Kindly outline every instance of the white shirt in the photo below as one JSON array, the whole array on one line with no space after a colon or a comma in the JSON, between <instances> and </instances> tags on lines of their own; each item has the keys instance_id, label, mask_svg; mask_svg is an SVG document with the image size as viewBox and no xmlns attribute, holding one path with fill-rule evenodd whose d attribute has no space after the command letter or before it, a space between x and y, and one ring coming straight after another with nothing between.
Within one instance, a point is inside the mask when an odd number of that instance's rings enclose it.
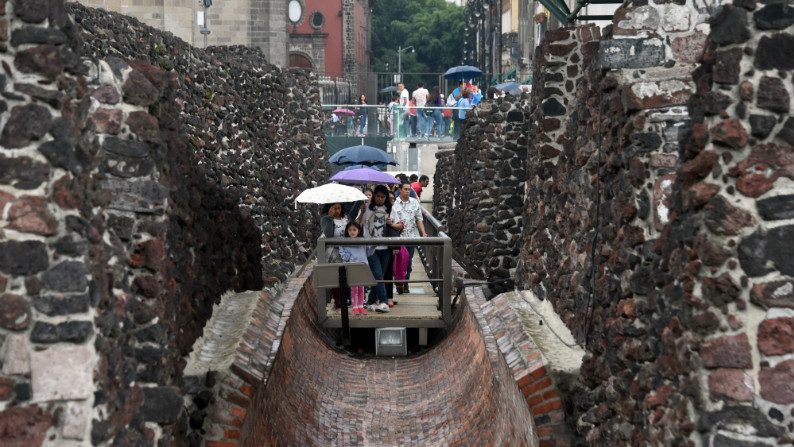
<instances>
[{"instance_id":1,"label":"white shirt","mask_svg":"<svg viewBox=\"0 0 794 447\"><path fill-rule=\"evenodd\" d=\"M408 89L403 89L401 93L400 94L400 105L403 107L407 107L409 103L409 94L407 90Z\"/></svg>"},{"instance_id":2,"label":"white shirt","mask_svg":"<svg viewBox=\"0 0 794 447\"><path fill-rule=\"evenodd\" d=\"M417 89L413 92L412 96L416 101L416 107L422 107L426 105L429 92L426 88L422 87Z\"/></svg>"},{"instance_id":3,"label":"white shirt","mask_svg":"<svg viewBox=\"0 0 794 447\"><path fill-rule=\"evenodd\" d=\"M416 199L409 197L408 202L403 202L399 196L392 207L391 218L394 223L402 222L405 226L400 237L409 237L416 238L420 237L419 231L416 222L423 221L423 218L420 203Z\"/></svg>"}]
</instances>

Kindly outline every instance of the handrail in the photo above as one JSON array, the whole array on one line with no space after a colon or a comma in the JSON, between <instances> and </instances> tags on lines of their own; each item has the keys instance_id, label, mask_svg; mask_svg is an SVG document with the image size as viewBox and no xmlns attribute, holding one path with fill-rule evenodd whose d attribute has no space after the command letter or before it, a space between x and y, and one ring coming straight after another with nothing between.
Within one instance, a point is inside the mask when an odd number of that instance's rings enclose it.
<instances>
[{"instance_id":1,"label":"handrail","mask_svg":"<svg viewBox=\"0 0 794 447\"><path fill-rule=\"evenodd\" d=\"M325 109L334 108L343 108L347 109L358 108L365 108L388 109L390 106L380 104L376 105L362 104L322 104L321 107ZM405 106L395 105L394 108L403 110L416 109L438 109L469 110L473 107L471 107L441 106L421 106L411 105Z\"/></svg>"},{"instance_id":2,"label":"handrail","mask_svg":"<svg viewBox=\"0 0 794 447\"><path fill-rule=\"evenodd\" d=\"M412 282L429 282L438 297L438 307L441 311L444 323L449 326L452 321L451 293L452 289L452 248L451 239L443 230L443 225L426 210L422 209L426 225L427 237L348 238L340 237L334 237L328 238L322 235L318 238L316 256L317 262L322 264L327 262L327 248L335 246L358 246L365 245L396 246L413 245L417 247L428 276L428 280L411 280L407 281L379 280L378 283ZM326 307L327 299L326 290L317 288L316 293L316 300L318 324L322 325L327 319Z\"/></svg>"}]
</instances>

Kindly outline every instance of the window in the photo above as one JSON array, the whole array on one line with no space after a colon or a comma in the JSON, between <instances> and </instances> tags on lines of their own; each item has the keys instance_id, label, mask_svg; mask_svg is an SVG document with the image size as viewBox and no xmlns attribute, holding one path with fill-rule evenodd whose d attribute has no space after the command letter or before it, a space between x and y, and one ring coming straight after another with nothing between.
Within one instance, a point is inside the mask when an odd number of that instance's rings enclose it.
<instances>
[{"instance_id":1,"label":"window","mask_svg":"<svg viewBox=\"0 0 794 447\"><path fill-rule=\"evenodd\" d=\"M303 13L303 5L301 1L297 0L291 0L288 4L288 17L291 23L296 25L301 21Z\"/></svg>"},{"instance_id":2,"label":"window","mask_svg":"<svg viewBox=\"0 0 794 447\"><path fill-rule=\"evenodd\" d=\"M316 11L312 14L311 19L311 26L316 29L319 30L321 29L324 23L324 17L322 13L318 11Z\"/></svg>"}]
</instances>

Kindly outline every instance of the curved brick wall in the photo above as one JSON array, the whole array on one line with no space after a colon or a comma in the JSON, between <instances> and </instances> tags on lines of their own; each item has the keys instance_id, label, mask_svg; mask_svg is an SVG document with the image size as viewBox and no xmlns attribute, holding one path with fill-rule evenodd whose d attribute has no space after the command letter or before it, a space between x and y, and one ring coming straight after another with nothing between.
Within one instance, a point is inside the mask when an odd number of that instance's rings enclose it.
<instances>
[{"instance_id":1,"label":"curved brick wall","mask_svg":"<svg viewBox=\"0 0 794 447\"><path fill-rule=\"evenodd\" d=\"M537 445L532 418L525 399L490 333L483 332L473 311L464 303L451 333L437 346L424 354L406 359L360 359L338 352L323 339L314 324L314 314L310 305L314 300L311 281L306 281L293 309L267 382L254 394L242 432L243 445L253 446L270 445L415 445L430 444L467 445L473 442L480 445ZM541 368L529 375L525 370L520 383L527 386L546 372ZM537 408L545 413L560 408L550 403Z\"/></svg>"}]
</instances>

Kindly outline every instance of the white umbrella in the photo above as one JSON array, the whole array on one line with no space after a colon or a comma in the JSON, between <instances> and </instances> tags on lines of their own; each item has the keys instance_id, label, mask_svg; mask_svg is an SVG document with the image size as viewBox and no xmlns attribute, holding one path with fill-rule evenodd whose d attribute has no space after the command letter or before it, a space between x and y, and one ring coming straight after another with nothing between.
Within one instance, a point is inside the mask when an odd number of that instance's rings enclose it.
<instances>
[{"instance_id":1,"label":"white umbrella","mask_svg":"<svg viewBox=\"0 0 794 447\"><path fill-rule=\"evenodd\" d=\"M356 188L335 183L330 183L317 187L308 189L302 192L295 200L300 203L313 203L317 204L340 203L363 201L367 200L366 195Z\"/></svg>"}]
</instances>

